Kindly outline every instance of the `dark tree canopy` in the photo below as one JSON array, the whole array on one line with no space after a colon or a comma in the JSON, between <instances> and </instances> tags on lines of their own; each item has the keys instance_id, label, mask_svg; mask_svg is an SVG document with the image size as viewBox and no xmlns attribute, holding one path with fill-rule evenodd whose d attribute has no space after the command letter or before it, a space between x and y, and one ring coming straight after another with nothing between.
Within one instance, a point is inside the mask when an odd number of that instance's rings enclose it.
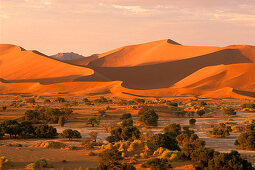
<instances>
[{"instance_id":1,"label":"dark tree canopy","mask_svg":"<svg viewBox=\"0 0 255 170\"><path fill-rule=\"evenodd\" d=\"M142 122L146 125L153 126L157 126L158 120L159 118L157 114L154 110L155 109L152 109L148 107L144 107L140 109L138 113L138 121Z\"/></svg>"}]
</instances>

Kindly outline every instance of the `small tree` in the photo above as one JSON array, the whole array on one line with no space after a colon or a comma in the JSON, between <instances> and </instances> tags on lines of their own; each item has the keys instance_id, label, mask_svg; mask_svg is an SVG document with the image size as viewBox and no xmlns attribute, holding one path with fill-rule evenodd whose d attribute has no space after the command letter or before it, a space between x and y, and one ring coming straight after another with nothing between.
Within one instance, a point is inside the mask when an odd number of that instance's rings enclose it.
<instances>
[{"instance_id":1,"label":"small tree","mask_svg":"<svg viewBox=\"0 0 255 170\"><path fill-rule=\"evenodd\" d=\"M100 119L96 118L88 118L87 123L87 124L92 126L93 128L95 125L99 125L100 123Z\"/></svg>"},{"instance_id":2,"label":"small tree","mask_svg":"<svg viewBox=\"0 0 255 170\"><path fill-rule=\"evenodd\" d=\"M99 154L99 169L117 169L121 166L121 162L119 161L123 160L123 157L121 155L122 153L116 149L112 149L104 151Z\"/></svg>"},{"instance_id":3,"label":"small tree","mask_svg":"<svg viewBox=\"0 0 255 170\"><path fill-rule=\"evenodd\" d=\"M121 122L121 126L124 127L129 126L133 126L133 119L131 118L127 119L125 119Z\"/></svg>"},{"instance_id":4,"label":"small tree","mask_svg":"<svg viewBox=\"0 0 255 170\"><path fill-rule=\"evenodd\" d=\"M198 109L197 114L201 117L205 114L205 110L199 110Z\"/></svg>"},{"instance_id":5,"label":"small tree","mask_svg":"<svg viewBox=\"0 0 255 170\"><path fill-rule=\"evenodd\" d=\"M176 136L175 136L171 134L162 134L158 133L160 134L154 134L149 140L150 143L154 145L154 146L158 148L161 147L168 148L166 149L173 150L180 150L178 146L178 143L176 139Z\"/></svg>"},{"instance_id":6,"label":"small tree","mask_svg":"<svg viewBox=\"0 0 255 170\"><path fill-rule=\"evenodd\" d=\"M209 134L215 137L217 137L222 138L230 135L230 133L232 130L230 126L226 126L226 124L224 123L219 123L218 127L212 129L214 130L210 131L209 130Z\"/></svg>"},{"instance_id":7,"label":"small tree","mask_svg":"<svg viewBox=\"0 0 255 170\"><path fill-rule=\"evenodd\" d=\"M61 103L66 102L65 98L59 97L58 97L54 100L57 102Z\"/></svg>"},{"instance_id":8,"label":"small tree","mask_svg":"<svg viewBox=\"0 0 255 170\"><path fill-rule=\"evenodd\" d=\"M132 115L129 113L125 113L124 115L123 113L120 119L123 120L127 119L132 118Z\"/></svg>"},{"instance_id":9,"label":"small tree","mask_svg":"<svg viewBox=\"0 0 255 170\"><path fill-rule=\"evenodd\" d=\"M157 126L158 119L159 119L158 115L154 110L149 108L150 107L144 107L140 109L138 113L138 121L142 122L146 125L153 126Z\"/></svg>"},{"instance_id":10,"label":"small tree","mask_svg":"<svg viewBox=\"0 0 255 170\"><path fill-rule=\"evenodd\" d=\"M173 132L177 134L180 134L181 132L181 128L180 124L172 123L170 124L163 129L163 131L164 133Z\"/></svg>"},{"instance_id":11,"label":"small tree","mask_svg":"<svg viewBox=\"0 0 255 170\"><path fill-rule=\"evenodd\" d=\"M89 135L92 141L95 142L96 142L97 137L98 133L99 132L91 131L93 132L89 132Z\"/></svg>"},{"instance_id":12,"label":"small tree","mask_svg":"<svg viewBox=\"0 0 255 170\"><path fill-rule=\"evenodd\" d=\"M33 98L29 98L24 100L28 103L32 103L32 104L36 103L35 99Z\"/></svg>"},{"instance_id":13,"label":"small tree","mask_svg":"<svg viewBox=\"0 0 255 170\"><path fill-rule=\"evenodd\" d=\"M81 136L80 132L79 132L76 130L68 129L66 129L59 135L64 138L68 138L70 140L76 138L81 138Z\"/></svg>"},{"instance_id":14,"label":"small tree","mask_svg":"<svg viewBox=\"0 0 255 170\"><path fill-rule=\"evenodd\" d=\"M7 106L2 106L2 110L5 111L7 110Z\"/></svg>"},{"instance_id":15,"label":"small tree","mask_svg":"<svg viewBox=\"0 0 255 170\"><path fill-rule=\"evenodd\" d=\"M35 125L35 129L34 133L35 137L40 138L53 138L57 136L58 134L56 128L52 127L53 126L43 125L37 125L36 127Z\"/></svg>"},{"instance_id":16,"label":"small tree","mask_svg":"<svg viewBox=\"0 0 255 170\"><path fill-rule=\"evenodd\" d=\"M64 127L64 125L66 121L66 120L64 116L60 116L58 122L59 126Z\"/></svg>"},{"instance_id":17,"label":"small tree","mask_svg":"<svg viewBox=\"0 0 255 170\"><path fill-rule=\"evenodd\" d=\"M51 103L51 100L50 99L46 99L45 98L44 103Z\"/></svg>"},{"instance_id":18,"label":"small tree","mask_svg":"<svg viewBox=\"0 0 255 170\"><path fill-rule=\"evenodd\" d=\"M190 125L195 125L196 121L196 119L190 119L189 122Z\"/></svg>"},{"instance_id":19,"label":"small tree","mask_svg":"<svg viewBox=\"0 0 255 170\"><path fill-rule=\"evenodd\" d=\"M225 108L224 107L224 111L223 109L225 115L229 116L236 115L236 113L234 109L229 107Z\"/></svg>"},{"instance_id":20,"label":"small tree","mask_svg":"<svg viewBox=\"0 0 255 170\"><path fill-rule=\"evenodd\" d=\"M171 165L169 160L165 158L152 158L148 160L143 164L142 165L143 167L157 170L173 169L172 165Z\"/></svg>"}]
</instances>

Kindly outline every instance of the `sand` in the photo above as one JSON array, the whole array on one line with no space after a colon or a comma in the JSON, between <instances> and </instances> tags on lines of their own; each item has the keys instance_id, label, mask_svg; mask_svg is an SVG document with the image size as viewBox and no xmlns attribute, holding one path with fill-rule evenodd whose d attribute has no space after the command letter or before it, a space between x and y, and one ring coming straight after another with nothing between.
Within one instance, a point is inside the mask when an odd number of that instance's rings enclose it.
<instances>
[{"instance_id":1,"label":"sand","mask_svg":"<svg viewBox=\"0 0 255 170\"><path fill-rule=\"evenodd\" d=\"M82 58L76 60L58 61L36 51L28 51L18 46L5 44L0 45L0 64L1 68L0 77L0 94L20 94L25 93L43 95L99 95L108 94L114 96L120 96L129 98L138 97L161 97L184 96L195 96L217 98L246 98L255 97L255 80L254 76L255 70L255 46L237 45L222 47L185 46L171 40L162 40L147 43L122 47L105 53Z\"/></svg>"}]
</instances>

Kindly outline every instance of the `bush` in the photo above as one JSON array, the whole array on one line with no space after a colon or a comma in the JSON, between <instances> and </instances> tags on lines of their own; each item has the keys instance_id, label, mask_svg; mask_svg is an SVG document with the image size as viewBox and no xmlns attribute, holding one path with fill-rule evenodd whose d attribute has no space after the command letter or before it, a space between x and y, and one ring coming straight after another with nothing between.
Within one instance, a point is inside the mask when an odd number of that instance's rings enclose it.
<instances>
[{"instance_id":1,"label":"bush","mask_svg":"<svg viewBox=\"0 0 255 170\"><path fill-rule=\"evenodd\" d=\"M50 141L42 141L44 142L39 142L31 146L32 147L46 148L49 149L58 149L65 148L68 146L65 144L60 142Z\"/></svg>"},{"instance_id":2,"label":"bush","mask_svg":"<svg viewBox=\"0 0 255 170\"><path fill-rule=\"evenodd\" d=\"M51 100L50 99L46 99L45 98L44 103L51 103Z\"/></svg>"},{"instance_id":3,"label":"bush","mask_svg":"<svg viewBox=\"0 0 255 170\"><path fill-rule=\"evenodd\" d=\"M177 107L178 107L178 103L176 102L167 101L166 104L170 106Z\"/></svg>"},{"instance_id":4,"label":"bush","mask_svg":"<svg viewBox=\"0 0 255 170\"><path fill-rule=\"evenodd\" d=\"M29 98L27 99L24 100L28 103L30 103L34 104L36 102L34 98Z\"/></svg>"},{"instance_id":5,"label":"bush","mask_svg":"<svg viewBox=\"0 0 255 170\"><path fill-rule=\"evenodd\" d=\"M58 97L55 99L55 103L56 102L62 103L67 101L63 98L59 97Z\"/></svg>"},{"instance_id":6,"label":"bush","mask_svg":"<svg viewBox=\"0 0 255 170\"><path fill-rule=\"evenodd\" d=\"M138 121L142 122L146 125L153 126L157 126L157 123L159 118L158 116L154 110L147 107L144 107L140 109L138 113Z\"/></svg>"},{"instance_id":7,"label":"bush","mask_svg":"<svg viewBox=\"0 0 255 170\"><path fill-rule=\"evenodd\" d=\"M70 129L66 129L59 135L64 138L68 138L70 140L76 138L81 138L81 135L79 131Z\"/></svg>"},{"instance_id":8,"label":"bush","mask_svg":"<svg viewBox=\"0 0 255 170\"><path fill-rule=\"evenodd\" d=\"M35 127L34 136L38 138L53 138L57 136L58 134L56 128L52 127L53 126L43 125L38 125L36 126Z\"/></svg>"},{"instance_id":9,"label":"bush","mask_svg":"<svg viewBox=\"0 0 255 170\"><path fill-rule=\"evenodd\" d=\"M129 126L133 126L133 119L131 118L127 119L125 119L121 122L121 126L124 127Z\"/></svg>"},{"instance_id":10,"label":"bush","mask_svg":"<svg viewBox=\"0 0 255 170\"><path fill-rule=\"evenodd\" d=\"M99 125L100 124L100 120L98 116L97 118L88 118L87 123L87 124L92 126L93 128L95 125Z\"/></svg>"},{"instance_id":11,"label":"bush","mask_svg":"<svg viewBox=\"0 0 255 170\"><path fill-rule=\"evenodd\" d=\"M129 113L125 113L124 115L123 113L120 119L123 120L132 118L132 115Z\"/></svg>"},{"instance_id":12,"label":"bush","mask_svg":"<svg viewBox=\"0 0 255 170\"><path fill-rule=\"evenodd\" d=\"M119 127L112 130L111 131L111 135L106 138L107 141L111 143L116 142L123 140L127 141L128 140L140 139L140 133L139 129L133 126L128 126L121 128Z\"/></svg>"},{"instance_id":13,"label":"bush","mask_svg":"<svg viewBox=\"0 0 255 170\"><path fill-rule=\"evenodd\" d=\"M241 157L240 153L239 153L236 151L232 151L229 153L220 153L218 152L214 153L214 158L208 162L208 168L213 170L214 169L223 169L234 170L239 169L252 170L252 164L242 158Z\"/></svg>"},{"instance_id":14,"label":"bush","mask_svg":"<svg viewBox=\"0 0 255 170\"><path fill-rule=\"evenodd\" d=\"M236 115L236 113L234 109L229 107L226 108L225 107L223 111L225 115L229 116Z\"/></svg>"},{"instance_id":15,"label":"bush","mask_svg":"<svg viewBox=\"0 0 255 170\"><path fill-rule=\"evenodd\" d=\"M197 114L201 117L205 114L205 110L199 110L198 109Z\"/></svg>"},{"instance_id":16,"label":"bush","mask_svg":"<svg viewBox=\"0 0 255 170\"><path fill-rule=\"evenodd\" d=\"M195 125L196 121L196 119L190 119L189 122L190 125Z\"/></svg>"},{"instance_id":17,"label":"bush","mask_svg":"<svg viewBox=\"0 0 255 170\"><path fill-rule=\"evenodd\" d=\"M158 169L163 170L168 169L172 169L172 167L169 160L164 158L152 158L150 159L143 164L141 165L145 168L156 169L154 170Z\"/></svg>"},{"instance_id":18,"label":"bush","mask_svg":"<svg viewBox=\"0 0 255 170\"><path fill-rule=\"evenodd\" d=\"M215 137L217 137L222 138L230 135L230 133L232 130L230 126L226 126L226 124L224 123L219 123L218 127L212 129L214 130L210 131L209 130L209 134Z\"/></svg>"},{"instance_id":19,"label":"bush","mask_svg":"<svg viewBox=\"0 0 255 170\"><path fill-rule=\"evenodd\" d=\"M181 128L180 124L172 123L170 124L163 129L164 134L165 133L172 132L178 134L182 133L181 132Z\"/></svg>"},{"instance_id":20,"label":"bush","mask_svg":"<svg viewBox=\"0 0 255 170\"><path fill-rule=\"evenodd\" d=\"M10 139L13 135L15 139L16 137L16 136L21 134L22 130L22 128L20 124L15 120L5 120L0 124L1 130L2 128L3 133L5 133L10 135Z\"/></svg>"},{"instance_id":21,"label":"bush","mask_svg":"<svg viewBox=\"0 0 255 170\"><path fill-rule=\"evenodd\" d=\"M9 159L4 156L3 156L1 157L0 158L0 169L6 169L11 168L12 164L12 163Z\"/></svg>"},{"instance_id":22,"label":"bush","mask_svg":"<svg viewBox=\"0 0 255 170\"><path fill-rule=\"evenodd\" d=\"M97 137L98 133L93 131L91 132L89 132L88 136L89 135L91 140L94 142L96 142Z\"/></svg>"},{"instance_id":23,"label":"bush","mask_svg":"<svg viewBox=\"0 0 255 170\"><path fill-rule=\"evenodd\" d=\"M24 115L24 120L29 121L33 121L31 122L37 123L41 121L41 122L46 123L58 123L59 119L59 117L67 117L73 112L71 108L65 108L61 109L55 108L41 107L37 107L33 110L27 110Z\"/></svg>"},{"instance_id":24,"label":"bush","mask_svg":"<svg viewBox=\"0 0 255 170\"><path fill-rule=\"evenodd\" d=\"M191 154L196 150L204 148L205 144L205 142L199 139L199 137L191 131L187 130L186 131L181 133L181 134L176 137L177 142L178 140L178 145L180 148L182 153L182 157L186 158L187 159L191 159Z\"/></svg>"},{"instance_id":25,"label":"bush","mask_svg":"<svg viewBox=\"0 0 255 170\"><path fill-rule=\"evenodd\" d=\"M149 142L157 148L161 147L166 148L170 150L180 150L180 148L178 146L177 139L176 141L176 136L167 134L162 134L158 133L160 134L154 134L149 140Z\"/></svg>"},{"instance_id":26,"label":"bush","mask_svg":"<svg viewBox=\"0 0 255 170\"><path fill-rule=\"evenodd\" d=\"M32 170L36 169L49 168L53 168L53 165L44 159L42 158L38 160L33 163L29 164L24 168L27 169L32 169Z\"/></svg>"},{"instance_id":27,"label":"bush","mask_svg":"<svg viewBox=\"0 0 255 170\"><path fill-rule=\"evenodd\" d=\"M123 158L121 155L121 152L116 149L109 149L111 150L106 150L100 153L99 154L99 168L102 169L115 169L122 164L119 162L124 159Z\"/></svg>"},{"instance_id":28,"label":"bush","mask_svg":"<svg viewBox=\"0 0 255 170\"><path fill-rule=\"evenodd\" d=\"M95 102L98 103L107 103L108 101L105 97L101 96L99 99L95 99Z\"/></svg>"}]
</instances>

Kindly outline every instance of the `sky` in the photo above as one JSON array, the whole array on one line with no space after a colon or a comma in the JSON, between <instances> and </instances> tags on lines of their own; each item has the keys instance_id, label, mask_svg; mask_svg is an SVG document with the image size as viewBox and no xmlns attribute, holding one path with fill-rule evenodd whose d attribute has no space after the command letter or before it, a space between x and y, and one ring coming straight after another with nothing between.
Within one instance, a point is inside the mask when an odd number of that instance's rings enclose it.
<instances>
[{"instance_id":1,"label":"sky","mask_svg":"<svg viewBox=\"0 0 255 170\"><path fill-rule=\"evenodd\" d=\"M235 44L242 44L255 45L255 0L0 0L0 44L13 44L21 46L28 50L37 50L48 55L52 55L61 52L75 52L87 56L92 54L105 52L122 46L148 42L163 39L171 39L184 45L215 46L225 46Z\"/></svg>"}]
</instances>

